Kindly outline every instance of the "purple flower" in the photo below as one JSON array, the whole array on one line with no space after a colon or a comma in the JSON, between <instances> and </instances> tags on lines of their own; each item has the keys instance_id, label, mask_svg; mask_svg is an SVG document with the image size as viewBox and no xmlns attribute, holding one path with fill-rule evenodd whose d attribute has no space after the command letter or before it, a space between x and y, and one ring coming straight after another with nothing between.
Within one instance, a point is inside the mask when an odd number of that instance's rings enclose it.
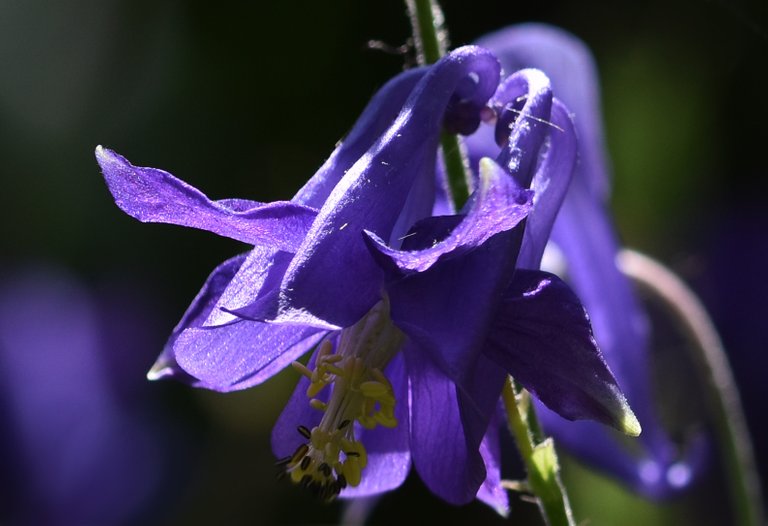
<instances>
[{"instance_id":1,"label":"purple flower","mask_svg":"<svg viewBox=\"0 0 768 526\"><path fill-rule=\"evenodd\" d=\"M135 383L126 382L132 391L130 401L121 397L120 382L110 381L113 359L122 358L121 372L130 371L136 349L120 349L127 343L111 338L114 332L126 329L127 295L121 295L121 318L112 318L104 315L106 305L97 301L71 277L59 271L41 270L5 273L0 284L0 421L3 431L0 447L3 469L0 474L3 490L2 521L14 524L118 524L133 518L145 507L159 484L164 462L157 434L136 401ZM136 345L146 343L135 337L127 340ZM120 358L120 350L131 351Z\"/></svg>"},{"instance_id":2,"label":"purple flower","mask_svg":"<svg viewBox=\"0 0 768 526\"><path fill-rule=\"evenodd\" d=\"M143 221L173 223L205 229L254 245L250 252L224 262L212 274L173 333L150 377L180 377L199 387L223 391L246 388L262 382L291 363L301 374L300 382L273 430L273 449L290 478L327 498L371 495L400 486L413 464L429 489L450 503L463 504L477 497L505 512L506 496L500 485L498 436L487 432L509 372L555 412L569 419L590 418L636 435L640 428L594 342L588 319L576 296L558 277L535 270L515 270L520 258L534 257L544 246L560 202L527 190L532 180L566 188L570 180L576 149L573 130L564 107L553 98L547 78L536 70L521 71L500 82L498 60L486 49L464 46L430 67L405 72L386 84L372 100L346 139L291 201L265 204L241 200L214 201L164 171L134 166L117 154L100 147L95 152L115 201L127 213ZM482 119L494 121L499 147L479 163L474 193L457 214L447 205L437 156L440 132L474 133ZM306 366L294 361L314 348Z\"/></svg>"},{"instance_id":3,"label":"purple flower","mask_svg":"<svg viewBox=\"0 0 768 526\"><path fill-rule=\"evenodd\" d=\"M553 434L557 441L582 459L621 479L635 490L652 497L667 496L689 485L701 459L701 444L695 445L686 459L665 432L653 402L648 361L648 323L629 281L616 266L619 243L607 207L610 188L608 164L603 141L596 70L590 52L582 42L560 29L538 24L526 24L505 29L480 39L479 44L496 52L504 69L511 71L527 67L540 68L551 80L555 91L572 112L579 141L579 163L553 228L552 239L564 256L570 283L583 302L592 322L596 339L606 360L643 425L643 432L632 454L623 445L620 437L604 427L590 422L567 423L554 412L541 408L540 415L547 431ZM479 132L469 139L470 151L476 159L494 145ZM524 261L526 268L538 268L539 260Z\"/></svg>"}]
</instances>

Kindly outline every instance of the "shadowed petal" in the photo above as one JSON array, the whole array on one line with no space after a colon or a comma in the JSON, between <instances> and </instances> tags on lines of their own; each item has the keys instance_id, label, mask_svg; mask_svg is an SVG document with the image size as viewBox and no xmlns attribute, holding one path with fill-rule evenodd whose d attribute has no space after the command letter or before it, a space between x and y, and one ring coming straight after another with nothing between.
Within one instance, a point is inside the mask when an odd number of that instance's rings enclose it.
<instances>
[{"instance_id":1,"label":"shadowed petal","mask_svg":"<svg viewBox=\"0 0 768 526\"><path fill-rule=\"evenodd\" d=\"M484 159L481 163L480 185L467 204L465 216L447 216L427 218L417 223L405 237L402 250L393 249L372 232L365 230L366 240L374 255L384 266L391 267L385 260L389 260L402 273L424 272L441 259L459 256L480 246L493 236L516 226L526 217L531 208L533 193L519 188L492 159Z\"/></svg>"},{"instance_id":2,"label":"shadowed petal","mask_svg":"<svg viewBox=\"0 0 768 526\"><path fill-rule=\"evenodd\" d=\"M125 158L110 150L99 146L96 150L96 155L108 186L118 206L129 215L143 222L168 223L205 230L251 244L264 245L290 251L295 250L301 243L317 213L315 209L289 202L258 203L245 200L231 199L212 201L200 191L162 170L133 166Z\"/></svg>"},{"instance_id":3,"label":"shadowed petal","mask_svg":"<svg viewBox=\"0 0 768 526\"><path fill-rule=\"evenodd\" d=\"M323 337L324 331L309 327L270 324L243 320L229 325L210 328L190 328L181 333L173 346L173 350L177 363L188 373L202 382L206 388L222 392L244 389L260 383L272 376L313 347Z\"/></svg>"},{"instance_id":4,"label":"shadowed petal","mask_svg":"<svg viewBox=\"0 0 768 526\"><path fill-rule=\"evenodd\" d=\"M451 217L426 220L418 224L416 235L405 240L404 248L417 248L412 246L426 242L428 248L416 251L395 251L384 246L371 237L368 242L387 275L386 289L390 299L392 321L421 346L452 380L461 384L470 372L483 344L503 291L514 271L515 257L522 238L522 229L516 227L530 206L530 194L518 188L513 180L490 159L484 165L483 184L467 205L467 214L445 238L445 231L454 221ZM443 239L431 248L431 239ZM403 277L403 271L411 271Z\"/></svg>"},{"instance_id":5,"label":"shadowed petal","mask_svg":"<svg viewBox=\"0 0 768 526\"><path fill-rule=\"evenodd\" d=\"M640 427L597 347L591 332L588 318L578 299L558 277L544 272L519 270L506 294L485 351L487 356L498 363L546 405L567 419L592 419L612 426L630 435L639 435Z\"/></svg>"},{"instance_id":6,"label":"shadowed petal","mask_svg":"<svg viewBox=\"0 0 768 526\"><path fill-rule=\"evenodd\" d=\"M458 403L456 387L442 372L411 345L407 344L404 351L411 383L412 396L411 407L411 446L414 464L421 478L432 492L452 504L465 504L474 499L486 476L483 460L478 450L479 441L473 445L466 434Z\"/></svg>"},{"instance_id":7,"label":"shadowed petal","mask_svg":"<svg viewBox=\"0 0 768 526\"><path fill-rule=\"evenodd\" d=\"M300 250L286 273L281 296L281 308L288 317L295 316L289 311L298 311L338 326L350 326L380 299L382 274L359 237L365 228L388 242L401 215L409 213L413 220L430 215L434 199L434 170L438 140L444 115L458 85L472 74L476 76L475 92L468 100L480 108L491 94L498 80L498 65L492 55L481 49L469 47L455 51L430 68L428 73L421 79L393 124L383 135L349 170L330 194ZM419 188L420 199L408 199L413 188Z\"/></svg>"},{"instance_id":8,"label":"shadowed petal","mask_svg":"<svg viewBox=\"0 0 768 526\"><path fill-rule=\"evenodd\" d=\"M276 297L283 276L294 254L271 248L257 246L250 252L237 273L232 278L203 325L207 327L212 326L223 325L242 318L258 321L263 321L268 315L262 315L262 311L274 312L273 301Z\"/></svg>"}]
</instances>

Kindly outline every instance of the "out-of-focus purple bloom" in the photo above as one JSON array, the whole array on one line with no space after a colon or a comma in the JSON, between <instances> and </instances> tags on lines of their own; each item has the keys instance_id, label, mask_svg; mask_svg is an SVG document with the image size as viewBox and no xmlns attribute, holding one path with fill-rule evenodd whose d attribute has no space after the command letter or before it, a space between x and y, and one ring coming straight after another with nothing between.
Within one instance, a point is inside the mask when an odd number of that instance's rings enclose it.
<instances>
[{"instance_id":1,"label":"out-of-focus purple bloom","mask_svg":"<svg viewBox=\"0 0 768 526\"><path fill-rule=\"evenodd\" d=\"M541 416L547 431L553 434L558 442L586 461L620 478L632 488L650 497L664 497L688 486L700 461L700 451L692 451L687 458L665 433L654 405L649 368L647 320L633 292L631 282L617 269L616 260L619 244L607 207L609 192L609 170L603 142L597 74L590 52L582 42L560 29L538 24L526 24L505 29L480 39L479 44L496 52L505 70L512 71L527 67L539 68L550 78L555 91L572 113L579 140L579 159L572 182L553 228L552 239L564 256L570 283L583 302L593 325L595 337L607 361L643 426L637 450L630 453L607 428L588 422L567 423L554 413L542 407ZM489 148L489 140L479 133L469 139L470 149L475 159ZM538 260L520 262L538 268Z\"/></svg>"},{"instance_id":2,"label":"out-of-focus purple bloom","mask_svg":"<svg viewBox=\"0 0 768 526\"><path fill-rule=\"evenodd\" d=\"M547 78L535 69L518 72L499 83L499 63L486 49L464 46L430 67L409 71L393 79L375 96L343 143L291 201L265 204L241 200L214 201L164 171L134 166L117 154L99 146L96 155L117 205L141 221L165 222L205 229L255 245L252 251L223 263L213 273L175 330L151 377L180 377L198 386L225 392L261 383L314 347L308 365L293 364L303 375L273 432L273 447L292 479L328 498L372 495L401 485L412 462L429 489L451 503L465 503L477 497L505 512L508 500L500 485L498 436L485 435L509 372L548 406L568 419L590 418L636 434L640 428L595 345L587 317L576 296L555 276L535 270L515 270L519 258L539 258L571 174L576 150L573 130L565 109L553 96ZM474 193L460 212L454 214L436 189L438 144L441 130L469 134L476 130L482 118L495 121L498 145L479 163ZM532 183L548 190L535 196L527 187ZM437 206L449 211L447 215L432 215ZM526 218L535 205L536 217Z\"/></svg>"},{"instance_id":3,"label":"out-of-focus purple bloom","mask_svg":"<svg viewBox=\"0 0 768 526\"><path fill-rule=\"evenodd\" d=\"M71 277L61 272L42 270L5 274L0 284L0 422L3 430L0 447L3 469L0 474L3 490L0 511L3 523L20 524L123 524L141 511L158 485L163 462L153 429L134 400L127 403L109 379L112 372L109 362L125 341L109 341L110 327L125 322L125 318L106 319L100 305Z\"/></svg>"}]
</instances>

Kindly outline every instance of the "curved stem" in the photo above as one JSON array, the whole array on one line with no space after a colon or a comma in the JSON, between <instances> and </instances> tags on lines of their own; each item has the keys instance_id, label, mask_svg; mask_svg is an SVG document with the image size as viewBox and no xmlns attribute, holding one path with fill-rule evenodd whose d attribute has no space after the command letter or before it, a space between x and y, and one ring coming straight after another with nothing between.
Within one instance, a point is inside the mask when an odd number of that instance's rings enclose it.
<instances>
[{"instance_id":1,"label":"curved stem","mask_svg":"<svg viewBox=\"0 0 768 526\"><path fill-rule=\"evenodd\" d=\"M702 375L707 381L709 403L714 420L718 440L723 450L729 490L734 508L738 517L738 524L745 526L757 526L763 524L763 513L759 478L755 469L753 450L742 409L739 394L721 341L710 318L697 296L673 273L656 261L635 251L624 249L619 253L617 261L621 271L664 302L679 320L688 334L697 352L691 354Z\"/></svg>"}]
</instances>

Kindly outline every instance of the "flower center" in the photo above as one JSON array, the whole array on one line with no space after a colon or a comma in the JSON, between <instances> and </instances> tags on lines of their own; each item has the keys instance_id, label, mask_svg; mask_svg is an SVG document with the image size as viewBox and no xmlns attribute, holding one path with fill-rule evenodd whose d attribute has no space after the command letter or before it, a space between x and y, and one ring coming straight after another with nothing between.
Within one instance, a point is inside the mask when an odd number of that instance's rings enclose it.
<instances>
[{"instance_id":1,"label":"flower center","mask_svg":"<svg viewBox=\"0 0 768 526\"><path fill-rule=\"evenodd\" d=\"M367 452L361 441L356 438L356 428L372 429L379 425L386 427L396 427L398 422L394 414L396 400L392 386L382 371L401 347L405 336L390 320L388 300L383 300L377 304L357 323L341 332L335 354L331 340L325 340L318 349L314 371L298 362L293 363L294 368L311 381L306 393L312 407L324 413L320 423L311 430L304 426L298 426L298 432L308 441L298 447L294 454L280 461L293 482L308 488L319 497L331 501L346 487L359 485L367 460ZM315 397L328 386L331 390L327 403Z\"/></svg>"}]
</instances>

